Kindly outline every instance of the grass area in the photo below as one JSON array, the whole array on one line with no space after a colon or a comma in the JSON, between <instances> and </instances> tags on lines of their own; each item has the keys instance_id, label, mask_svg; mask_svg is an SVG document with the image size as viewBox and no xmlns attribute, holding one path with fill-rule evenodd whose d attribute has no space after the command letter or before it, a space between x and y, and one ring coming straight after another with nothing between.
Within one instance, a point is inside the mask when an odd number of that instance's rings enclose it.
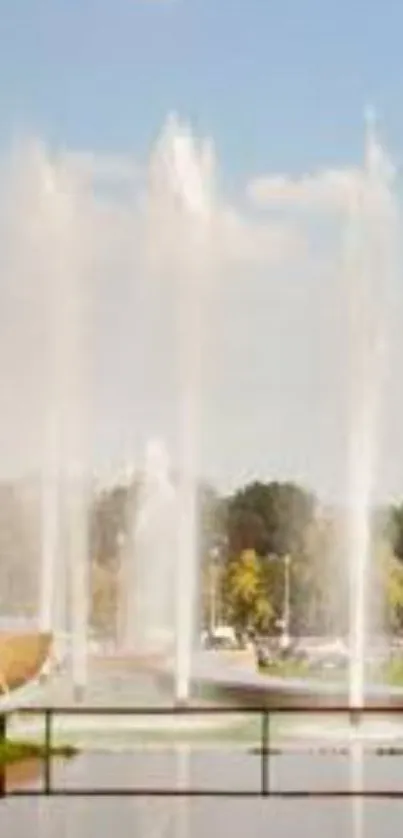
<instances>
[{"instance_id":1,"label":"grass area","mask_svg":"<svg viewBox=\"0 0 403 838\"><path fill-rule=\"evenodd\" d=\"M85 751L119 750L119 746L124 750L139 749L151 747L161 748L169 748L181 745L188 745L196 748L200 746L213 748L222 746L254 743L259 741L259 725L247 723L231 729L209 730L163 731L154 731L150 730L122 735L111 732L109 736L105 734L96 738L96 744L94 748L94 739L90 736L86 737L84 732L76 737L81 749Z\"/></svg>"},{"instance_id":2,"label":"grass area","mask_svg":"<svg viewBox=\"0 0 403 838\"><path fill-rule=\"evenodd\" d=\"M323 677L327 677L328 673L324 672L320 673L313 670L308 661L290 658L283 660L277 660L265 665L260 666L258 671L269 676L289 678L316 677L320 675Z\"/></svg>"},{"instance_id":3,"label":"grass area","mask_svg":"<svg viewBox=\"0 0 403 838\"><path fill-rule=\"evenodd\" d=\"M342 681L347 679L348 675L347 667L322 668L313 666L307 661L290 658L286 660L277 660L259 668L260 672L269 676L289 678L309 678L326 681ZM367 679L374 684L382 684L399 687L403 687L403 657L397 656L377 666L369 665L367 669Z\"/></svg>"},{"instance_id":4,"label":"grass area","mask_svg":"<svg viewBox=\"0 0 403 838\"><path fill-rule=\"evenodd\" d=\"M45 759L45 746L40 743L26 741L17 739L15 740L8 740L0 743L0 767L17 763L30 759L42 760ZM72 758L77 753L77 749L73 746L69 745L54 746L50 750L50 754L52 758L58 757L66 759Z\"/></svg>"},{"instance_id":5,"label":"grass area","mask_svg":"<svg viewBox=\"0 0 403 838\"><path fill-rule=\"evenodd\" d=\"M244 713L243 708L238 706L230 710L230 718L225 714L203 716L202 712L182 725L180 719L172 719L172 724L162 725L155 724L152 717L142 726L131 726L129 720L127 726L116 726L105 717L99 718L99 726L86 725L84 718L76 726L73 719L70 726L68 717L60 717L60 725L54 724L52 737L55 745L68 743L77 748L80 753L89 750L127 749L159 745L166 747L189 743L197 747L198 744L226 744L242 742L253 742L259 739L262 722L259 714ZM43 731L40 725L25 726L22 720L15 719L10 734L10 739L17 740L23 739L25 743L41 744L43 740Z\"/></svg>"},{"instance_id":6,"label":"grass area","mask_svg":"<svg viewBox=\"0 0 403 838\"><path fill-rule=\"evenodd\" d=\"M381 676L384 676L379 679L392 686L403 686L403 658L397 657L393 658L384 665L381 672Z\"/></svg>"}]
</instances>

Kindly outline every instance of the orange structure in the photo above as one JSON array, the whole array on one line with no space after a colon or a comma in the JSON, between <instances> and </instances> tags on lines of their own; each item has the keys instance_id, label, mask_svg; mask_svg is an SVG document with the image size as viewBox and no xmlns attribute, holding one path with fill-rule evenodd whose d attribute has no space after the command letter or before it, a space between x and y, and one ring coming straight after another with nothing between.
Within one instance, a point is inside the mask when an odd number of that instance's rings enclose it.
<instances>
[{"instance_id":1,"label":"orange structure","mask_svg":"<svg viewBox=\"0 0 403 838\"><path fill-rule=\"evenodd\" d=\"M0 635L0 693L5 694L26 684L38 676L50 652L52 637L51 633L39 632L8 632L2 631Z\"/></svg>"}]
</instances>

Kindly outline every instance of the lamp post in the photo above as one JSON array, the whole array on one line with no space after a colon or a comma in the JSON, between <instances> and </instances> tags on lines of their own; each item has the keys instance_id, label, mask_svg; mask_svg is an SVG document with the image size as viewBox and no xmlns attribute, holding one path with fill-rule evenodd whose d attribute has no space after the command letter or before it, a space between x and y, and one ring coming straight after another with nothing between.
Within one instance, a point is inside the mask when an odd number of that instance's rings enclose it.
<instances>
[{"instance_id":1,"label":"lamp post","mask_svg":"<svg viewBox=\"0 0 403 838\"><path fill-rule=\"evenodd\" d=\"M282 632L280 640L280 644L283 651L285 651L289 648L290 642L290 579L291 557L288 553L283 559L284 565L284 587L283 610L281 625L282 623Z\"/></svg>"},{"instance_id":2,"label":"lamp post","mask_svg":"<svg viewBox=\"0 0 403 838\"><path fill-rule=\"evenodd\" d=\"M125 575L127 572L127 545L128 541L126 529L120 528L117 534L116 543L119 558L118 565L116 585L115 626L115 635L114 639L115 651L119 646L123 647L125 643L125 631L127 619L127 587Z\"/></svg>"},{"instance_id":3,"label":"lamp post","mask_svg":"<svg viewBox=\"0 0 403 838\"><path fill-rule=\"evenodd\" d=\"M209 633L211 637L214 636L215 631L218 621L217 583L218 579L218 574L220 551L219 546L212 547L209 554L210 558L209 579Z\"/></svg>"}]
</instances>

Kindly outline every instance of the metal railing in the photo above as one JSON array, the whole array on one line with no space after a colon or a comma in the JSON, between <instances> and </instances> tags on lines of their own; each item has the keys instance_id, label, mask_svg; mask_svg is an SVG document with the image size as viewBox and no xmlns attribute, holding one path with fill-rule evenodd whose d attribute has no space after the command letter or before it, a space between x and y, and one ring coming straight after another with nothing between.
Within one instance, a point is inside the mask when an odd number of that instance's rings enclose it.
<instances>
[{"instance_id":1,"label":"metal railing","mask_svg":"<svg viewBox=\"0 0 403 838\"><path fill-rule=\"evenodd\" d=\"M275 797L290 798L335 797L342 798L353 797L394 798L403 799L403 783L401 790L330 789L322 790L287 789L279 790L270 786L270 756L281 753L280 747L271 748L271 716L280 715L312 714L317 715L342 714L349 717L350 723L356 725L365 715L403 714L403 707L389 706L372 706L353 709L347 706L288 706L265 707L203 706L139 707L81 706L25 707L7 711L0 715L0 741L6 744L8 736L8 718L14 715L39 716L44 718L43 754L38 758L42 764L42 782L39 787L21 788L7 787L7 766L0 766L0 797L72 797L76 796L87 797L205 797L270 798ZM66 716L172 716L206 716L213 715L252 715L261 717L259 745L256 751L260 759L260 779L255 789L179 788L171 786L161 787L106 788L102 787L60 787L55 784L52 768L53 734L53 724L55 717ZM399 753L403 757L403 748Z\"/></svg>"}]
</instances>

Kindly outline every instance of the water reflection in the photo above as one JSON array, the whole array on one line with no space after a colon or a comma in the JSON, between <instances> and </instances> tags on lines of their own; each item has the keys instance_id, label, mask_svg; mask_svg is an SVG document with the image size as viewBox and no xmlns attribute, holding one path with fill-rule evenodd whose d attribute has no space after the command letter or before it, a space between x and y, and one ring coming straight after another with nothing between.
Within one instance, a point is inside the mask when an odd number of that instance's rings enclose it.
<instances>
[{"instance_id":1,"label":"water reflection","mask_svg":"<svg viewBox=\"0 0 403 838\"><path fill-rule=\"evenodd\" d=\"M141 836L145 835L149 838L190 838L190 798L184 794L177 797L150 799L142 801L137 801L137 817ZM178 791L184 791L190 788L191 782L190 770L191 762L191 747L185 743L174 747L174 774L170 781L172 788Z\"/></svg>"},{"instance_id":2,"label":"water reflection","mask_svg":"<svg viewBox=\"0 0 403 838\"><path fill-rule=\"evenodd\" d=\"M351 797L351 807L352 823L351 832L352 838L364 838L365 834L365 799L360 794L365 790L365 777L364 764L365 760L364 751L364 743L358 739L351 744L350 757L350 790L358 796Z\"/></svg>"}]
</instances>

